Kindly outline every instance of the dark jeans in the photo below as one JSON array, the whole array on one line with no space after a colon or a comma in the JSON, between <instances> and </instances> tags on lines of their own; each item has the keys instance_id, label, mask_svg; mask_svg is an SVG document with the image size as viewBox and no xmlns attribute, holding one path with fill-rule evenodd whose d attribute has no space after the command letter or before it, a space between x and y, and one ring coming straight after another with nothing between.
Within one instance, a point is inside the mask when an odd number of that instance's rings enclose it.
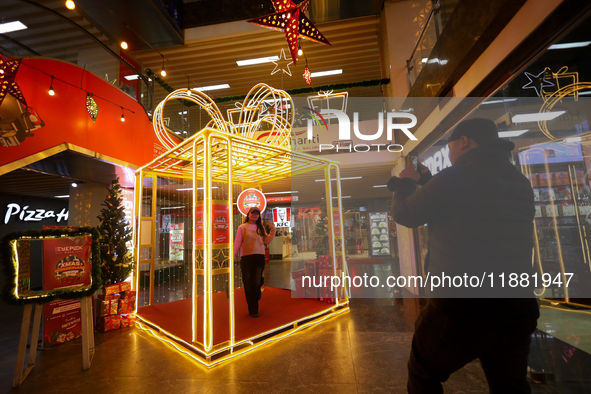
<instances>
[{"instance_id":1,"label":"dark jeans","mask_svg":"<svg viewBox=\"0 0 591 394\"><path fill-rule=\"evenodd\" d=\"M527 378L527 361L529 352L531 335L536 327L537 321L529 321L513 323L485 322L455 318L428 304L421 312L416 323L408 367L409 373L407 387L410 394L418 394L443 393L441 382L445 382L451 374L475 359L480 359L491 393L515 394L520 393L532 393Z\"/></svg>"},{"instance_id":2,"label":"dark jeans","mask_svg":"<svg viewBox=\"0 0 591 394\"><path fill-rule=\"evenodd\" d=\"M258 302L261 297L261 287L264 282L263 274L265 263L265 256L261 254L254 254L241 257L240 264L246 299L250 315L258 313Z\"/></svg>"}]
</instances>

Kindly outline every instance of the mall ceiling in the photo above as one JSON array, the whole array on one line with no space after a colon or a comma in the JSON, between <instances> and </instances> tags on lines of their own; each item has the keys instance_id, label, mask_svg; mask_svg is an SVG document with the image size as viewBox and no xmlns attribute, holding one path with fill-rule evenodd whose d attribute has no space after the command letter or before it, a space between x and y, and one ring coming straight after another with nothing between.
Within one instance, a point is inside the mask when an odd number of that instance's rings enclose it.
<instances>
[{"instance_id":1,"label":"mall ceiling","mask_svg":"<svg viewBox=\"0 0 591 394\"><path fill-rule=\"evenodd\" d=\"M33 57L40 56L55 58L74 63L78 62L78 52L83 49L98 48L105 51L101 59L109 59L109 52L100 45L105 45L118 52L117 44L122 38L142 45L132 45L129 54L145 67L158 71L162 66L162 54L166 59L167 77L163 80L174 88L187 87L189 77L191 87L206 86L227 83L232 88L209 92L214 97L246 94L255 83L263 82L278 88L289 89L307 87L301 75L307 59L311 72L342 69L342 75L315 78L312 85L355 82L382 78L378 37L378 15L384 0L373 0L366 2L331 2L327 0L312 0L317 19L325 22L316 25L333 46L303 41L304 57L300 58L296 66L290 66L292 77L281 72L270 75L275 66L271 63L240 67L235 62L240 60L278 55L281 49L287 47L283 33L254 26L245 22L241 32L229 34L222 30L214 34L216 26L190 27L184 40L179 41L171 22L157 13L152 0L117 1L113 0L81 0L76 2L78 6L73 12L67 9L63 0L2 0L0 7L0 14L4 21L21 20L28 29L0 35L0 53L5 56ZM61 171L49 171L30 168L1 176L2 192L45 197L67 194L71 176ZM360 188L370 190L379 198L391 195L384 189L372 189L373 184L383 184L389 177L390 167L366 169L363 179L355 182ZM352 96L382 96L381 86L370 88L349 90ZM194 10L201 6L216 4L227 8L234 0L200 1L185 4ZM93 182L92 169L105 163L94 163L94 159L84 163L90 170L88 174L82 174L81 178ZM279 182L268 186L268 191L290 190L289 184ZM156 84L156 103L168 93ZM344 168L341 177L354 176L358 169ZM360 194L358 190L347 190L344 182L343 195ZM42 180L43 172L51 178L47 182ZM322 183L314 183L313 189L318 186L320 191ZM232 20L217 20L217 22L232 22ZM215 17L209 22L216 23Z\"/></svg>"}]
</instances>

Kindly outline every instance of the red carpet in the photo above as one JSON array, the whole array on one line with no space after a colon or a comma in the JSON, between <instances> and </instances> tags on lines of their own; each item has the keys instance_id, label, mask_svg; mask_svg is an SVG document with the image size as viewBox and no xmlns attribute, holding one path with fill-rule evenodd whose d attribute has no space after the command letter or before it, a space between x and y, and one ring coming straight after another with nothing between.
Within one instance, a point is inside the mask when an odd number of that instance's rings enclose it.
<instances>
[{"instance_id":1,"label":"red carpet","mask_svg":"<svg viewBox=\"0 0 591 394\"><path fill-rule=\"evenodd\" d=\"M347 259L347 264L384 264L384 261L380 259L361 259L357 260L352 259L348 260Z\"/></svg>"},{"instance_id":2,"label":"red carpet","mask_svg":"<svg viewBox=\"0 0 591 394\"><path fill-rule=\"evenodd\" d=\"M236 329L235 340L240 341L315 313L328 309L334 305L310 299L291 298L291 291L289 290L266 287L259 304L259 318L253 318L249 316L243 288L235 290L235 315ZM187 342L191 343L191 299L187 299L169 303L139 308L138 315L146 319ZM229 340L229 302L224 291L213 295L214 322L213 345ZM198 325L198 341L203 342L203 324ZM202 302L199 302L199 316L202 323ZM197 301L202 301L200 296Z\"/></svg>"}]
</instances>

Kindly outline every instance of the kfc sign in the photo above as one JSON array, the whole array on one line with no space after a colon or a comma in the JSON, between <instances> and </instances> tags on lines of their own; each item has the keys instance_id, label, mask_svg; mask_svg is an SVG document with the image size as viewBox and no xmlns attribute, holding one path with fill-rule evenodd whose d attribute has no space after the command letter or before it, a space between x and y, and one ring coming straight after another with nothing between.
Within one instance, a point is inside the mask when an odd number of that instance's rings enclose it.
<instances>
[{"instance_id":1,"label":"kfc sign","mask_svg":"<svg viewBox=\"0 0 591 394\"><path fill-rule=\"evenodd\" d=\"M280 228L287 228L291 227L290 225L291 213L290 215L291 208L287 207L289 208L273 208L273 218L275 226L275 227Z\"/></svg>"}]
</instances>

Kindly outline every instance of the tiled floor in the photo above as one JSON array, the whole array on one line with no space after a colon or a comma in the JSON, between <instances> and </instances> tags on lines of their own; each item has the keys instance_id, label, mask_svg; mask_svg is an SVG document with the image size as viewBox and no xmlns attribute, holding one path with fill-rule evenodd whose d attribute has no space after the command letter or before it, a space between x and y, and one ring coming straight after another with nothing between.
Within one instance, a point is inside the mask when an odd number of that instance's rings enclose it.
<instances>
[{"instance_id":1,"label":"tiled floor","mask_svg":"<svg viewBox=\"0 0 591 394\"><path fill-rule=\"evenodd\" d=\"M419 309L418 299L352 299L350 312L278 342L211 369L206 368L136 328L129 328L103 334L96 333L96 353L91 369L85 372L81 371L81 347L80 340L51 349L39 351L35 368L21 387L11 391L22 308L0 305L0 392L29 393L107 393L111 394L120 393L251 393L406 393L406 365L413 329L413 324ZM479 364L474 362L457 372L444 384L446 393L488 393L487 385ZM553 392L540 385L534 385L534 393Z\"/></svg>"}]
</instances>

